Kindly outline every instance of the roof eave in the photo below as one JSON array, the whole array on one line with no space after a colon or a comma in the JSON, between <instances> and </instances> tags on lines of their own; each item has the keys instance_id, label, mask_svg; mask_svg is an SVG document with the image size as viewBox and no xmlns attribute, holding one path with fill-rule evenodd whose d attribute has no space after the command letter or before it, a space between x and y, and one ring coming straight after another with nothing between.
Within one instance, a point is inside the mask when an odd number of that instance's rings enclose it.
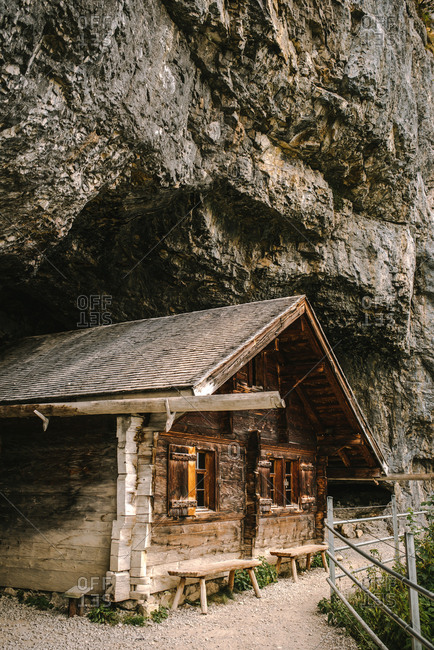
<instances>
[{"instance_id":1,"label":"roof eave","mask_svg":"<svg viewBox=\"0 0 434 650\"><path fill-rule=\"evenodd\" d=\"M193 391L195 395L207 395L211 394L221 386L237 372L257 354L263 350L269 343L305 312L306 295L300 295L297 301L288 307L263 328L258 331L239 348L233 351L201 377L194 382Z\"/></svg>"},{"instance_id":2,"label":"roof eave","mask_svg":"<svg viewBox=\"0 0 434 650\"><path fill-rule=\"evenodd\" d=\"M358 402L332 348L329 343L321 326L307 298L305 299L306 311L306 315L314 326L319 330L320 335L318 339L322 344L327 357L330 362L331 367L342 389L350 407L359 425L361 430L381 469L386 475L389 469L382 451L369 426Z\"/></svg>"}]
</instances>

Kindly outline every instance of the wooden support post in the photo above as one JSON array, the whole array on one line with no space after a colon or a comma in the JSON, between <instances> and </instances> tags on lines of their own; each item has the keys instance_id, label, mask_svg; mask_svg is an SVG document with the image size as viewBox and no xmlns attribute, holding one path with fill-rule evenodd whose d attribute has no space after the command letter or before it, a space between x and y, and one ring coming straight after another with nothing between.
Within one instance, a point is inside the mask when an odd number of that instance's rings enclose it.
<instances>
[{"instance_id":1,"label":"wooden support post","mask_svg":"<svg viewBox=\"0 0 434 650\"><path fill-rule=\"evenodd\" d=\"M329 496L327 498L327 523L329 527L333 528L333 522L334 518L333 511L333 497ZM337 586L336 585L335 574L335 564L332 558L330 558L330 563L329 567L330 575L330 579L333 585L331 589L331 597L335 597L335 593L333 587ZM333 556L335 555L334 548L334 535L332 531L328 529L328 539L329 553Z\"/></svg>"},{"instance_id":2,"label":"wooden support post","mask_svg":"<svg viewBox=\"0 0 434 650\"><path fill-rule=\"evenodd\" d=\"M68 611L68 617L72 617L76 615L77 613L77 602L75 598L69 598Z\"/></svg>"},{"instance_id":3,"label":"wooden support post","mask_svg":"<svg viewBox=\"0 0 434 650\"><path fill-rule=\"evenodd\" d=\"M311 559L312 555L309 553L307 555L306 564L306 568L308 571L311 567Z\"/></svg>"},{"instance_id":4,"label":"wooden support post","mask_svg":"<svg viewBox=\"0 0 434 650\"><path fill-rule=\"evenodd\" d=\"M229 573L228 583L228 587L230 591L233 591L234 586L235 570L231 570Z\"/></svg>"},{"instance_id":5,"label":"wooden support post","mask_svg":"<svg viewBox=\"0 0 434 650\"><path fill-rule=\"evenodd\" d=\"M260 591L253 568L248 568L248 573L254 590L257 598L261 598L261 594Z\"/></svg>"},{"instance_id":6,"label":"wooden support post","mask_svg":"<svg viewBox=\"0 0 434 650\"><path fill-rule=\"evenodd\" d=\"M207 614L207 602L206 587L206 583L205 578L200 578L200 591L201 613L203 614Z\"/></svg>"},{"instance_id":7,"label":"wooden support post","mask_svg":"<svg viewBox=\"0 0 434 650\"><path fill-rule=\"evenodd\" d=\"M397 514L396 498L395 495L392 495L391 500L392 516L393 530L395 553L395 562L398 563L400 558L399 543L399 522Z\"/></svg>"},{"instance_id":8,"label":"wooden support post","mask_svg":"<svg viewBox=\"0 0 434 650\"><path fill-rule=\"evenodd\" d=\"M294 582L298 582L297 569L296 563L296 559L295 558L291 558L291 564L292 574Z\"/></svg>"},{"instance_id":9,"label":"wooden support post","mask_svg":"<svg viewBox=\"0 0 434 650\"><path fill-rule=\"evenodd\" d=\"M172 606L172 610L176 610L179 604L184 588L186 580L183 576L180 580L174 599Z\"/></svg>"},{"instance_id":10,"label":"wooden support post","mask_svg":"<svg viewBox=\"0 0 434 650\"><path fill-rule=\"evenodd\" d=\"M408 577L413 583L417 583L417 577L416 562L414 540L414 534L406 532L405 537L407 567ZM418 592L411 587L408 587L409 591L410 611L410 617L412 628L420 635L421 633ZM412 650L422 650L422 645L419 640L412 637Z\"/></svg>"}]
</instances>

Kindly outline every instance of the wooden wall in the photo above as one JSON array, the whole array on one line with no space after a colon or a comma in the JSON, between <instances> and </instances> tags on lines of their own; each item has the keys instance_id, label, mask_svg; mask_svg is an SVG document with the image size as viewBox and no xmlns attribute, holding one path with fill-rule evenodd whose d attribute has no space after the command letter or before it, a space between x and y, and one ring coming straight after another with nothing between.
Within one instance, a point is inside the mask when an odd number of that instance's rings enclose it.
<instances>
[{"instance_id":1,"label":"wooden wall","mask_svg":"<svg viewBox=\"0 0 434 650\"><path fill-rule=\"evenodd\" d=\"M155 460L154 508L151 545L147 551L147 574L153 576L151 591L155 592L175 586L178 580L167 576L167 570L176 567L181 561L211 560L239 557L242 541L242 522L245 498L244 487L244 465L245 449L239 445L234 446L233 441L222 436L216 437L207 435L208 431L202 428L202 436L197 434L185 437L174 432L159 437ZM215 450L217 459L216 476L217 498L219 506L216 512L199 513L194 517L176 519L168 516L168 488L167 484L168 452L169 444L184 445L187 440L189 445ZM216 414L204 413L205 419Z\"/></svg>"},{"instance_id":2,"label":"wooden wall","mask_svg":"<svg viewBox=\"0 0 434 650\"><path fill-rule=\"evenodd\" d=\"M258 530L255 545L255 554L259 555L263 554L272 547L279 548L284 548L290 546L300 545L315 539L315 520L313 514L281 515L272 515L260 517Z\"/></svg>"},{"instance_id":3,"label":"wooden wall","mask_svg":"<svg viewBox=\"0 0 434 650\"><path fill-rule=\"evenodd\" d=\"M225 558L267 554L271 548L305 543L317 539L318 519L315 506L297 514L278 508L260 516L257 502L255 469L260 456L273 449L286 452L292 457L315 463L317 445L315 432L295 391L288 393L287 384L281 379L277 359L277 351L272 348L274 344L258 356L254 370L248 364L221 388L220 393L253 391L252 378L256 381L257 390L279 390L286 400L287 408L265 411L237 411L230 413L189 413L178 419L168 434L160 434L155 457L154 508L151 545L147 550L147 572L152 578L152 593L176 586L178 581L167 576L168 569L177 567L181 561L210 561ZM218 507L215 512L197 510L195 515L177 519L168 515L168 468L169 448L170 444L215 450L218 461L216 471L217 499Z\"/></svg>"},{"instance_id":4,"label":"wooden wall","mask_svg":"<svg viewBox=\"0 0 434 650\"><path fill-rule=\"evenodd\" d=\"M91 417L51 418L47 431L43 433L41 421L37 418L0 421L0 585L43 590L63 591L75 585L80 577L89 582L94 577L94 592L103 592L103 578L108 571L112 521L116 515L116 483L117 473L115 423L114 417Z\"/></svg>"}]
</instances>

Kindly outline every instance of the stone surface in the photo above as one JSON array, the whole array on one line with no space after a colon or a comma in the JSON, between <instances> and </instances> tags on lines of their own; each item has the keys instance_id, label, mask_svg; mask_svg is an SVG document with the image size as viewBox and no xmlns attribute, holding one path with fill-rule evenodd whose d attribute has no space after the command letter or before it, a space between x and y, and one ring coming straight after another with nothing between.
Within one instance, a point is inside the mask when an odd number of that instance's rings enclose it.
<instances>
[{"instance_id":1,"label":"stone surface","mask_svg":"<svg viewBox=\"0 0 434 650\"><path fill-rule=\"evenodd\" d=\"M350 539L355 538L357 534L356 531L356 525L354 524L342 524L340 528L340 531L343 536Z\"/></svg>"},{"instance_id":2,"label":"stone surface","mask_svg":"<svg viewBox=\"0 0 434 650\"><path fill-rule=\"evenodd\" d=\"M373 429L383 443L392 471L432 471L433 273L433 54L426 49L426 33L413 0L341 0L232 3L204 0L25 1L11 0L2 10L0 97L0 224L0 330L3 338L157 315L304 292L311 300ZM404 503L411 494L416 506L424 493L421 484L400 484L397 494Z\"/></svg>"},{"instance_id":3,"label":"stone surface","mask_svg":"<svg viewBox=\"0 0 434 650\"><path fill-rule=\"evenodd\" d=\"M4 588L3 593L4 595L9 596L15 597L17 594L17 590L14 589L9 587L5 587L7 588Z\"/></svg>"}]
</instances>

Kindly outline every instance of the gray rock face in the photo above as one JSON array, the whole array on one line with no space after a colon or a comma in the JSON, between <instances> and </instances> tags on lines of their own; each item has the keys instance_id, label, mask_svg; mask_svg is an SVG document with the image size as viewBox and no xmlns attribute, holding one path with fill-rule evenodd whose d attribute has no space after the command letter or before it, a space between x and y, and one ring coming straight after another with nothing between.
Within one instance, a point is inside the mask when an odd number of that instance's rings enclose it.
<instances>
[{"instance_id":1,"label":"gray rock face","mask_svg":"<svg viewBox=\"0 0 434 650\"><path fill-rule=\"evenodd\" d=\"M304 292L312 302L374 430L383 442L392 470L433 471L432 373L433 355L433 57L425 48L426 34L413 0L325 0L321 2L192 0L10 1L2 8L0 93L1 297L0 328L4 337L75 327L77 322L97 323L103 309L106 320L123 320ZM416 502L423 492L419 484L412 488ZM409 485L401 484L402 497L409 494Z\"/></svg>"}]
</instances>

